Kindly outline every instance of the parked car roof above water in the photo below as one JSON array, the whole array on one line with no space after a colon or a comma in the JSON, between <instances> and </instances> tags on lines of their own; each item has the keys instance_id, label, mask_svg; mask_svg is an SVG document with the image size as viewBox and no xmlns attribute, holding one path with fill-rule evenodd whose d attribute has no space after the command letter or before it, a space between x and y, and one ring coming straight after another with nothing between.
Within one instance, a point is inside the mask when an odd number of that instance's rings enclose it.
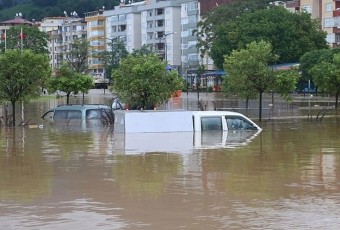
<instances>
[{"instance_id":1,"label":"parked car roof above water","mask_svg":"<svg viewBox=\"0 0 340 230\"><path fill-rule=\"evenodd\" d=\"M100 104L72 104L70 105L60 105L50 110L43 114L42 118L45 120L49 120L54 123L72 125L86 124L90 121L99 121L91 123L98 123L102 119L108 117L112 110L109 106Z\"/></svg>"}]
</instances>

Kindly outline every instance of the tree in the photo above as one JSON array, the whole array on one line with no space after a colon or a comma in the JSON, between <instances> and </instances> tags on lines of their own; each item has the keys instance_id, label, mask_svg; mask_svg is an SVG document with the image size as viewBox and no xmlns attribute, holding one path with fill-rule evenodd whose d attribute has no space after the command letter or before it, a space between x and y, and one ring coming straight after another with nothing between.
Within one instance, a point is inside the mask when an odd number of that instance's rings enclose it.
<instances>
[{"instance_id":1,"label":"tree","mask_svg":"<svg viewBox=\"0 0 340 230\"><path fill-rule=\"evenodd\" d=\"M290 101L292 100L291 95L292 91L293 92L300 77L299 70L297 69L292 68L288 70L279 70L274 72L275 82L271 90L280 94L285 100Z\"/></svg>"},{"instance_id":2,"label":"tree","mask_svg":"<svg viewBox=\"0 0 340 230\"><path fill-rule=\"evenodd\" d=\"M142 56L144 55L146 56L154 53L153 51L149 49L149 47L145 44L139 49L134 49L132 53L133 56L142 55Z\"/></svg>"},{"instance_id":3,"label":"tree","mask_svg":"<svg viewBox=\"0 0 340 230\"><path fill-rule=\"evenodd\" d=\"M198 46L202 57L208 52L209 52L216 37L215 34L219 27L229 21L233 20L237 17L243 15L241 14L252 12L259 9L263 9L268 7L269 2L272 2L272 0L239 0L235 1L225 4L215 8L211 11L204 15L202 20L198 23L199 30L194 32L197 33L198 41Z\"/></svg>"},{"instance_id":4,"label":"tree","mask_svg":"<svg viewBox=\"0 0 340 230\"><path fill-rule=\"evenodd\" d=\"M48 54L49 50L48 52L47 45L48 37L47 33L39 31L38 27L34 26L20 25L21 26L16 26L12 27L6 31L6 47L5 45L4 38L1 39L3 40L0 45L1 49L4 53L5 49L29 49L33 51L35 53L41 53ZM22 36L21 34L22 31Z\"/></svg>"},{"instance_id":5,"label":"tree","mask_svg":"<svg viewBox=\"0 0 340 230\"><path fill-rule=\"evenodd\" d=\"M118 38L113 38L109 44L110 46L110 51L103 52L100 56L104 61L105 70L106 76L107 79L111 79L111 77L112 71L118 68L122 59L128 56L128 52L126 49L125 43L117 37Z\"/></svg>"},{"instance_id":6,"label":"tree","mask_svg":"<svg viewBox=\"0 0 340 230\"><path fill-rule=\"evenodd\" d=\"M130 55L124 59L122 61L118 69L113 71L112 78L113 76L113 86L112 91L117 94L119 98L131 106L146 109L158 104L160 104L168 100L175 91L182 88L182 84L183 82L176 71L170 71L166 70L166 63L161 61L158 55L154 54L145 56L139 55L134 56Z\"/></svg>"},{"instance_id":7,"label":"tree","mask_svg":"<svg viewBox=\"0 0 340 230\"><path fill-rule=\"evenodd\" d=\"M305 13L292 13L281 7L276 6L256 11L255 12L245 13L233 19L219 25L214 31L214 37L210 51L210 55L217 67L222 68L224 60L224 55L228 55L234 50L239 50L246 47L246 45L254 41L258 42L262 40L270 42L273 47L273 52L279 56L278 63L297 62L303 54L312 50L326 48L328 47L326 40L326 32L322 31L319 22L311 19L309 14Z\"/></svg>"},{"instance_id":8,"label":"tree","mask_svg":"<svg viewBox=\"0 0 340 230\"><path fill-rule=\"evenodd\" d=\"M253 97L255 89L258 94L259 98L259 122L262 118L262 95L265 91L270 89L274 85L275 81L273 71L269 68L269 64L277 59L277 56L272 53L272 47L270 43L263 41L258 42L253 42L247 45L246 49L242 49L239 51L233 51L230 55L225 57L224 69L228 74L228 83L233 85L228 86L230 88L234 88L241 90L241 96L248 97Z\"/></svg>"},{"instance_id":9,"label":"tree","mask_svg":"<svg viewBox=\"0 0 340 230\"><path fill-rule=\"evenodd\" d=\"M44 81L48 80L51 74L48 56L43 54L36 54L29 50L6 50L8 51L0 55L0 101L10 101L12 105L13 117L13 126L15 126L15 103L20 100L28 100L40 96L40 87Z\"/></svg>"},{"instance_id":10,"label":"tree","mask_svg":"<svg viewBox=\"0 0 340 230\"><path fill-rule=\"evenodd\" d=\"M339 107L338 106L338 100L340 92L340 54L335 54L334 53L332 61L327 61L325 60L320 63L317 64L312 67L310 72L313 78L314 82L318 87L321 91L335 95L335 108Z\"/></svg>"},{"instance_id":11,"label":"tree","mask_svg":"<svg viewBox=\"0 0 340 230\"><path fill-rule=\"evenodd\" d=\"M86 73L88 70L88 58L90 51L90 45L88 40L84 38L76 38L71 44L70 49L66 54L66 58L69 65L73 68L76 73Z\"/></svg>"},{"instance_id":12,"label":"tree","mask_svg":"<svg viewBox=\"0 0 340 230\"><path fill-rule=\"evenodd\" d=\"M313 78L310 72L313 67L317 64L322 62L323 61L328 62L332 62L333 60L334 54L340 53L340 48L336 48L330 49L326 49L314 50L306 53L301 57L299 61L300 63L301 79L302 83L309 81L313 82Z\"/></svg>"},{"instance_id":13,"label":"tree","mask_svg":"<svg viewBox=\"0 0 340 230\"><path fill-rule=\"evenodd\" d=\"M70 95L72 92L76 94L81 91L82 93L87 92L92 86L93 88L93 78L90 76L79 73L74 70L73 70L71 66L67 64L63 64L59 70L58 71L55 77L52 77L48 83L48 90L52 93L54 93L58 91L58 90L66 93L67 99L67 104L69 104L69 99Z\"/></svg>"}]
</instances>

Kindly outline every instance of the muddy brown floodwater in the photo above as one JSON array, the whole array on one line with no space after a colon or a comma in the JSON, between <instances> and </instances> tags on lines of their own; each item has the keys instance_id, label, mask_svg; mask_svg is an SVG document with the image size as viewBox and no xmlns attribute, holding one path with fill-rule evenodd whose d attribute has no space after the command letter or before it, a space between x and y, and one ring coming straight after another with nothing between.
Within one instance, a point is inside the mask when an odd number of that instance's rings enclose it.
<instances>
[{"instance_id":1,"label":"muddy brown floodwater","mask_svg":"<svg viewBox=\"0 0 340 230\"><path fill-rule=\"evenodd\" d=\"M172 229L309 229L340 229L340 119L336 117L324 117L320 123L312 119L303 118L271 119L259 123L263 129L262 133L249 134L231 133L199 138L200 142L191 135L188 140L180 143L178 139L167 147L168 142L177 138L162 136L150 138L160 143L155 150L148 140L125 150L118 142L123 140L107 128L85 129L65 129L46 124L41 128L27 128L19 127L8 129L2 128L0 132L0 229L9 230L28 230L101 229L105 230L120 229ZM60 103L60 99L51 99L18 106L18 118L29 118L43 125L39 117L42 113ZM98 95L86 100L90 103L110 103L110 94L105 97ZM282 109L289 113L297 112L283 105ZM187 107L185 95L180 103L182 107ZM171 103L170 107L179 106ZM215 138L215 145L210 141Z\"/></svg>"}]
</instances>

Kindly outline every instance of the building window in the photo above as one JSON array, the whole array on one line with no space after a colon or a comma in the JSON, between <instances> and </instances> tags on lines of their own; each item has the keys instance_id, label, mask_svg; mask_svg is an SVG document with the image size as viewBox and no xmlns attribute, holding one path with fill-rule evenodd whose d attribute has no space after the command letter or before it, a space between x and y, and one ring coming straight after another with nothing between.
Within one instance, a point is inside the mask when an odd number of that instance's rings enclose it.
<instances>
[{"instance_id":1,"label":"building window","mask_svg":"<svg viewBox=\"0 0 340 230\"><path fill-rule=\"evenodd\" d=\"M189 15L188 22L191 23L196 23L197 21L197 16L195 15L191 15L190 17Z\"/></svg>"},{"instance_id":2,"label":"building window","mask_svg":"<svg viewBox=\"0 0 340 230\"><path fill-rule=\"evenodd\" d=\"M198 61L198 54L188 54L188 60L191 61Z\"/></svg>"},{"instance_id":3,"label":"building window","mask_svg":"<svg viewBox=\"0 0 340 230\"><path fill-rule=\"evenodd\" d=\"M181 20L181 24L183 25L188 24L188 17L183 18Z\"/></svg>"},{"instance_id":4,"label":"building window","mask_svg":"<svg viewBox=\"0 0 340 230\"><path fill-rule=\"evenodd\" d=\"M325 7L326 12L331 12L332 10L332 3L327 3L326 2Z\"/></svg>"},{"instance_id":5,"label":"building window","mask_svg":"<svg viewBox=\"0 0 340 230\"><path fill-rule=\"evenodd\" d=\"M164 9L162 8L158 8L160 9L156 9L156 15L163 15L164 13Z\"/></svg>"},{"instance_id":6,"label":"building window","mask_svg":"<svg viewBox=\"0 0 340 230\"><path fill-rule=\"evenodd\" d=\"M196 9L198 9L197 2L191 2L189 3L188 4L188 11L198 10Z\"/></svg>"},{"instance_id":7,"label":"building window","mask_svg":"<svg viewBox=\"0 0 340 230\"><path fill-rule=\"evenodd\" d=\"M119 21L124 21L126 18L126 16L124 15L119 15L118 18Z\"/></svg>"},{"instance_id":8,"label":"building window","mask_svg":"<svg viewBox=\"0 0 340 230\"><path fill-rule=\"evenodd\" d=\"M334 19L335 18L325 18L324 21L324 27L327 28L331 28L335 26Z\"/></svg>"},{"instance_id":9,"label":"building window","mask_svg":"<svg viewBox=\"0 0 340 230\"><path fill-rule=\"evenodd\" d=\"M122 25L118 26L118 32L122 32L126 31L126 25Z\"/></svg>"},{"instance_id":10,"label":"building window","mask_svg":"<svg viewBox=\"0 0 340 230\"><path fill-rule=\"evenodd\" d=\"M117 16L112 16L111 18L111 22L117 22L118 18Z\"/></svg>"},{"instance_id":11,"label":"building window","mask_svg":"<svg viewBox=\"0 0 340 230\"><path fill-rule=\"evenodd\" d=\"M153 22L152 21L148 21L147 24L147 28L153 28Z\"/></svg>"}]
</instances>

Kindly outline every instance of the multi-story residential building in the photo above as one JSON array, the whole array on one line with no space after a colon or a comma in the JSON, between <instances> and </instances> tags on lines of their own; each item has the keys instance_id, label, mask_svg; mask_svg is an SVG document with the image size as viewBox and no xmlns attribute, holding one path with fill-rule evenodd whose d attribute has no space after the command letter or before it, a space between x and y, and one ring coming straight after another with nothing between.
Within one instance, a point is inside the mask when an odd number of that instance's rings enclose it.
<instances>
[{"instance_id":1,"label":"multi-story residential building","mask_svg":"<svg viewBox=\"0 0 340 230\"><path fill-rule=\"evenodd\" d=\"M115 38L126 43L126 47L129 52L133 52L133 50L139 49L144 45L148 46L150 50L157 52L165 60L171 65L177 67L181 65L181 5L176 1L170 1L148 0L147 1L127 4L122 3L113 10L105 11L104 14L107 18L106 23L106 33L107 37L105 39L107 42Z\"/></svg>"},{"instance_id":2,"label":"multi-story residential building","mask_svg":"<svg viewBox=\"0 0 340 230\"><path fill-rule=\"evenodd\" d=\"M105 42L107 46L107 49L110 49L109 44L115 39L125 43L127 51L131 53L135 49L141 48L141 28L140 24L141 20L141 14L138 9L138 5L143 4L143 2L139 3L135 3L128 5L122 4L114 9L110 10L104 12L104 16L106 17L106 33Z\"/></svg>"},{"instance_id":3,"label":"multi-story residential building","mask_svg":"<svg viewBox=\"0 0 340 230\"><path fill-rule=\"evenodd\" d=\"M45 32L49 32L54 30L58 30L59 27L65 23L66 20L67 22L67 17L47 17L43 19L42 19L39 26L39 30Z\"/></svg>"},{"instance_id":4,"label":"multi-story residential building","mask_svg":"<svg viewBox=\"0 0 340 230\"><path fill-rule=\"evenodd\" d=\"M320 20L322 28L327 34L326 40L331 47L340 47L340 1L334 0L297 0L300 6L300 10L310 13L312 18Z\"/></svg>"},{"instance_id":5,"label":"multi-story residential building","mask_svg":"<svg viewBox=\"0 0 340 230\"><path fill-rule=\"evenodd\" d=\"M65 16L67 17L47 17L41 21L39 29L49 34L48 48L50 52L50 63L53 70L59 68L61 63L66 60L66 53L69 51L71 43L78 38L86 38L87 35L86 24L85 20L76 16L71 17Z\"/></svg>"},{"instance_id":6,"label":"multi-story residential building","mask_svg":"<svg viewBox=\"0 0 340 230\"><path fill-rule=\"evenodd\" d=\"M88 60L90 73L95 77L95 82L97 83L103 79L104 75L104 64L99 55L102 52L106 50L105 41L106 35L105 28L105 24L106 18L103 13L104 13L104 8L96 11L85 13L85 20L87 24L87 39L89 40L92 51Z\"/></svg>"}]
</instances>

